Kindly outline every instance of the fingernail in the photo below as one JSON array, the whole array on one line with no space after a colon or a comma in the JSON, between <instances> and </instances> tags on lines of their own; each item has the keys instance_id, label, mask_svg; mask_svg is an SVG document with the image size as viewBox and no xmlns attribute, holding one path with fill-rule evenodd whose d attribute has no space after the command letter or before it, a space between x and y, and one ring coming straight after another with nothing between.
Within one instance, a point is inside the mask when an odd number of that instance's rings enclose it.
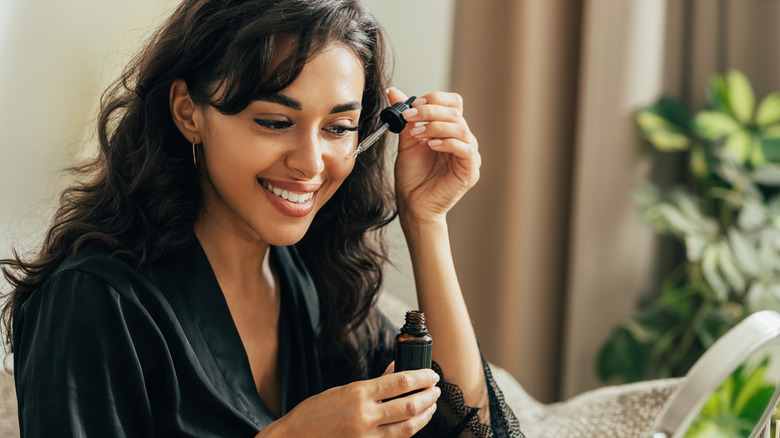
<instances>
[{"instance_id":1,"label":"fingernail","mask_svg":"<svg viewBox=\"0 0 780 438\"><path fill-rule=\"evenodd\" d=\"M425 132L426 128L424 125L422 126L418 126L411 129L410 132L413 135L417 135L422 133Z\"/></svg>"},{"instance_id":2,"label":"fingernail","mask_svg":"<svg viewBox=\"0 0 780 438\"><path fill-rule=\"evenodd\" d=\"M402 112L402 116L407 120L415 116L419 113L419 110L415 108L411 108Z\"/></svg>"},{"instance_id":3,"label":"fingernail","mask_svg":"<svg viewBox=\"0 0 780 438\"><path fill-rule=\"evenodd\" d=\"M437 386L438 387L435 387L437 399L441 394L441 389Z\"/></svg>"},{"instance_id":4,"label":"fingernail","mask_svg":"<svg viewBox=\"0 0 780 438\"><path fill-rule=\"evenodd\" d=\"M428 141L428 145L432 147L434 147L439 146L443 144L443 141L440 139L432 139Z\"/></svg>"},{"instance_id":5,"label":"fingernail","mask_svg":"<svg viewBox=\"0 0 780 438\"><path fill-rule=\"evenodd\" d=\"M437 382L441 379L440 378L439 374L432 370L430 370L431 375L435 382Z\"/></svg>"},{"instance_id":6,"label":"fingernail","mask_svg":"<svg viewBox=\"0 0 780 438\"><path fill-rule=\"evenodd\" d=\"M392 90L396 90L396 88L392 86L390 87L389 87L385 89L385 93L387 94Z\"/></svg>"},{"instance_id":7,"label":"fingernail","mask_svg":"<svg viewBox=\"0 0 780 438\"><path fill-rule=\"evenodd\" d=\"M427 99L425 98L419 98L415 100L412 105L414 107L422 105L424 105L427 103Z\"/></svg>"},{"instance_id":8,"label":"fingernail","mask_svg":"<svg viewBox=\"0 0 780 438\"><path fill-rule=\"evenodd\" d=\"M429 409L432 415L437 409L437 405L435 402Z\"/></svg>"}]
</instances>

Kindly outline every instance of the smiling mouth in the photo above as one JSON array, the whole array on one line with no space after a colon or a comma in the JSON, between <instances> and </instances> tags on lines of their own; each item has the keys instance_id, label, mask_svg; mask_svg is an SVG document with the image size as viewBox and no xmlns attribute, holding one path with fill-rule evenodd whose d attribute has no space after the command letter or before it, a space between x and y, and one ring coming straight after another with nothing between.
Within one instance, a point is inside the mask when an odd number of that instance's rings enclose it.
<instances>
[{"instance_id":1,"label":"smiling mouth","mask_svg":"<svg viewBox=\"0 0 780 438\"><path fill-rule=\"evenodd\" d=\"M268 182L263 180L259 180L260 184L266 189L270 192L277 196L290 202L300 204L304 204L308 202L313 198L314 192L297 193L290 191L277 188Z\"/></svg>"}]
</instances>

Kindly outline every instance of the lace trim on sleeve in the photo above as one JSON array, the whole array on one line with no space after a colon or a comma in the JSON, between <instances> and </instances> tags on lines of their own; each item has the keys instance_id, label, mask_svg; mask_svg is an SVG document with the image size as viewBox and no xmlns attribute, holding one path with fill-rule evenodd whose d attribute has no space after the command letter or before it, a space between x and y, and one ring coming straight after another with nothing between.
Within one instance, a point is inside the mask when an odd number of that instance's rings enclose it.
<instances>
[{"instance_id":1,"label":"lace trim on sleeve","mask_svg":"<svg viewBox=\"0 0 780 438\"><path fill-rule=\"evenodd\" d=\"M434 361L432 368L442 377L438 384L442 392L439 401L438 409L428 426L419 433L417 437L490 438L525 438L520 429L519 422L511 409L506 403L503 394L494 379L487 362L482 358L487 385L490 414L490 425L482 423L477 414L482 407L472 407L465 405L462 391L457 385L446 381L440 366Z\"/></svg>"}]
</instances>

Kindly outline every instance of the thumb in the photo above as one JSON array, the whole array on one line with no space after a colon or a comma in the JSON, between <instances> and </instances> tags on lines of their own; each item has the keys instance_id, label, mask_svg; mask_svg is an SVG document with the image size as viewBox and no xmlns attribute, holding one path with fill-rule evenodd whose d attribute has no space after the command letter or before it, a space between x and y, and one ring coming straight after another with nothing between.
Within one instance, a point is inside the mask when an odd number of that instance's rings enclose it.
<instances>
[{"instance_id":1,"label":"thumb","mask_svg":"<svg viewBox=\"0 0 780 438\"><path fill-rule=\"evenodd\" d=\"M406 101L408 98L402 91L394 87L387 88L387 94L391 105L399 102Z\"/></svg>"}]
</instances>

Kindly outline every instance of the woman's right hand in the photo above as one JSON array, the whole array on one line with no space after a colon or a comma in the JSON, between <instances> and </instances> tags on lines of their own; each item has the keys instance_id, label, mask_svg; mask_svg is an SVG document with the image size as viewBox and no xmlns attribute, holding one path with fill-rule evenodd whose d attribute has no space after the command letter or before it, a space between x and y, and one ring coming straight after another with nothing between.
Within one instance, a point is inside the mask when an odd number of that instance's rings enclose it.
<instances>
[{"instance_id":1,"label":"woman's right hand","mask_svg":"<svg viewBox=\"0 0 780 438\"><path fill-rule=\"evenodd\" d=\"M411 437L428 423L436 409L436 402L440 394L440 389L434 385L440 380L438 375L430 369L416 370L392 373L392 363L385 374L378 378L355 382L342 386L329 389L302 402L287 414L267 427L258 437L275 436L380 437ZM413 394L401 396L414 390L421 390Z\"/></svg>"}]
</instances>

